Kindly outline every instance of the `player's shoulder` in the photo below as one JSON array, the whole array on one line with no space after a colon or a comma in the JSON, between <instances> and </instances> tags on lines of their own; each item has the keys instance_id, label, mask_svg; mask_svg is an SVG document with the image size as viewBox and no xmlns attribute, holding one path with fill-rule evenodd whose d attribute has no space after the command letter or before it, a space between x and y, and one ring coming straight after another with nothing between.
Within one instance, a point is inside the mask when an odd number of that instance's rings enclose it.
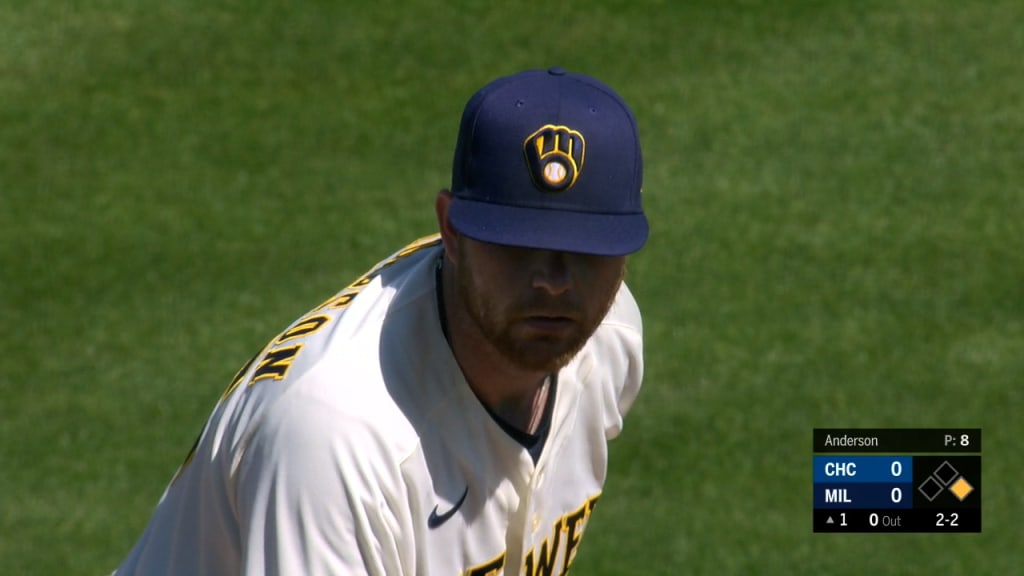
<instances>
[{"instance_id":1,"label":"player's shoulder","mask_svg":"<svg viewBox=\"0 0 1024 576\"><path fill-rule=\"evenodd\" d=\"M327 347L335 349L307 359L310 365L280 381L260 382L242 394L234 411L244 450L253 445L304 446L303 450L313 458L332 458L334 454L357 453L369 461L399 463L417 450L420 440L407 409L398 403L385 379L379 360L380 352L366 338L350 338L344 347L334 340Z\"/></svg>"},{"instance_id":2,"label":"player's shoulder","mask_svg":"<svg viewBox=\"0 0 1024 576\"><path fill-rule=\"evenodd\" d=\"M588 391L586 398L596 405L606 438L611 439L618 435L623 425L623 419L637 396L641 386L644 368L642 319L639 307L629 288L623 283L604 319L571 365L575 377Z\"/></svg>"},{"instance_id":3,"label":"player's shoulder","mask_svg":"<svg viewBox=\"0 0 1024 576\"><path fill-rule=\"evenodd\" d=\"M610 308L601 324L602 327L606 326L642 332L642 314L638 303L626 283L622 282Z\"/></svg>"},{"instance_id":4,"label":"player's shoulder","mask_svg":"<svg viewBox=\"0 0 1024 576\"><path fill-rule=\"evenodd\" d=\"M617 383L626 377L631 365L641 366L643 351L643 330L641 312L636 300L626 284L622 283L606 315L577 357L579 366L590 366L583 371L591 374L606 373Z\"/></svg>"},{"instance_id":5,"label":"player's shoulder","mask_svg":"<svg viewBox=\"0 0 1024 576\"><path fill-rule=\"evenodd\" d=\"M336 448L352 444L349 448L365 449L375 445L377 454L398 461L417 448L418 436L407 415L395 401L377 372L372 369L359 370L347 369L342 358L322 361L290 387L287 393L267 408L261 426L280 426L292 429L300 436L322 436Z\"/></svg>"},{"instance_id":6,"label":"player's shoulder","mask_svg":"<svg viewBox=\"0 0 1024 576\"><path fill-rule=\"evenodd\" d=\"M393 390L389 389L386 354L393 346L389 345L389 315L394 314L395 300L403 300L401 316L426 316L434 302L429 298L432 288L431 261L438 245L437 237L431 236L416 241L382 261L327 301L296 321L253 360L234 401L240 414L248 414L246 427L249 434L264 434L268 429L303 435L305 430L335 436L342 440L356 437L356 432L381 436L383 445L401 453L416 442L406 415L396 404Z\"/></svg>"}]
</instances>

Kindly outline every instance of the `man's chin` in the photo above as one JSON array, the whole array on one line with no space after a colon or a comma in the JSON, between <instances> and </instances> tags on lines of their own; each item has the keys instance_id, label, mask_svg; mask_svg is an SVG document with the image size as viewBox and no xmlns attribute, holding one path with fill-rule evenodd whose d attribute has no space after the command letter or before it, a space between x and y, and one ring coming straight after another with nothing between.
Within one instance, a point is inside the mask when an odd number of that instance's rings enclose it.
<instances>
[{"instance_id":1,"label":"man's chin","mask_svg":"<svg viewBox=\"0 0 1024 576\"><path fill-rule=\"evenodd\" d=\"M503 353L512 363L521 368L532 371L553 373L558 371L570 362L581 348L582 343L574 346L560 339L541 339L532 339L525 343L518 343L515 347L503 348Z\"/></svg>"}]
</instances>

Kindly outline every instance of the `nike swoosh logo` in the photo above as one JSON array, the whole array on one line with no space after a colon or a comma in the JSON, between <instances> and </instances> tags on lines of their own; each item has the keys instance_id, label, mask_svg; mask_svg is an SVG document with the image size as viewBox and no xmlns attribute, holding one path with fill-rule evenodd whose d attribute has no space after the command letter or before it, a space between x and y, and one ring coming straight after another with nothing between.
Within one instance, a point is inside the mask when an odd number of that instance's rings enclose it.
<instances>
[{"instance_id":1,"label":"nike swoosh logo","mask_svg":"<svg viewBox=\"0 0 1024 576\"><path fill-rule=\"evenodd\" d=\"M461 506L465 500L468 493L468 487L467 485L461 496L455 504L448 510L442 514L438 514L438 509L436 505L428 517L427 523L429 528L434 529L439 527L452 517Z\"/></svg>"}]
</instances>

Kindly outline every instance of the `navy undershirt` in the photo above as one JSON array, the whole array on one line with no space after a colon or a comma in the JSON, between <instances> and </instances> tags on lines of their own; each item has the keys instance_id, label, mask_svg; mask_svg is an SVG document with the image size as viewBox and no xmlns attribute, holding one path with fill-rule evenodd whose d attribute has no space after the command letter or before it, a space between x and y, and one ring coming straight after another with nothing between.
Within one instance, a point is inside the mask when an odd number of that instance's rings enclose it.
<instances>
[{"instance_id":1,"label":"navy undershirt","mask_svg":"<svg viewBox=\"0 0 1024 576\"><path fill-rule=\"evenodd\" d=\"M549 434L555 400L557 393L557 375L553 373L550 377L549 389L542 418L535 433L531 434L518 429L502 418L484 404L484 406L488 413L505 432L528 451L535 465L539 459ZM444 255L442 252L435 269L435 287L436 299L442 332L451 346L446 321L446 315L441 282L441 272Z\"/></svg>"}]
</instances>

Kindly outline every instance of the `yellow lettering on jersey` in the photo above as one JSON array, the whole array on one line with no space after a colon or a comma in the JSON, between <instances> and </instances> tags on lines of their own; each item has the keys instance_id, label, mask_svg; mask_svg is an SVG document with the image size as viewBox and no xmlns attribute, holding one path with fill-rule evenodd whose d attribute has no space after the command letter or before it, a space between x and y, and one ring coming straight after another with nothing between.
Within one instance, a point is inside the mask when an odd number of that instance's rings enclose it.
<instances>
[{"instance_id":1,"label":"yellow lettering on jersey","mask_svg":"<svg viewBox=\"0 0 1024 576\"><path fill-rule=\"evenodd\" d=\"M347 288L358 291L370 283L378 274L368 274L363 276L362 276L348 286Z\"/></svg>"},{"instance_id":2,"label":"yellow lettering on jersey","mask_svg":"<svg viewBox=\"0 0 1024 576\"><path fill-rule=\"evenodd\" d=\"M276 339L275 344L279 344L315 333L331 320L330 316L323 315L317 315L305 317L283 333Z\"/></svg>"},{"instance_id":3,"label":"yellow lettering on jersey","mask_svg":"<svg viewBox=\"0 0 1024 576\"><path fill-rule=\"evenodd\" d=\"M561 573L566 574L575 558L576 552L581 540L583 528L594 506L601 494L598 494L589 499L576 510L563 517L564 521L561 528L566 532L565 553Z\"/></svg>"},{"instance_id":4,"label":"yellow lettering on jersey","mask_svg":"<svg viewBox=\"0 0 1024 576\"><path fill-rule=\"evenodd\" d=\"M440 238L440 234L435 233L416 239L396 254L394 258L401 259L423 248L439 244L441 240Z\"/></svg>"},{"instance_id":5,"label":"yellow lettering on jersey","mask_svg":"<svg viewBox=\"0 0 1024 576\"><path fill-rule=\"evenodd\" d=\"M502 552L501 554L483 564L470 568L465 572L465 576L498 576L504 568L504 565L506 553Z\"/></svg>"},{"instance_id":6,"label":"yellow lettering on jersey","mask_svg":"<svg viewBox=\"0 0 1024 576\"><path fill-rule=\"evenodd\" d=\"M590 498L575 510L562 516L554 522L551 535L542 541L539 555L532 548L524 558L523 569L524 576L562 576L568 574L581 540L583 531L596 502L600 497L600 493ZM556 571L555 567L560 553L562 560L560 568Z\"/></svg>"},{"instance_id":7,"label":"yellow lettering on jersey","mask_svg":"<svg viewBox=\"0 0 1024 576\"><path fill-rule=\"evenodd\" d=\"M220 400L223 401L240 385L249 369L256 360L262 353L262 351L251 357L238 371L237 371L230 384L222 394Z\"/></svg>"},{"instance_id":8,"label":"yellow lettering on jersey","mask_svg":"<svg viewBox=\"0 0 1024 576\"><path fill-rule=\"evenodd\" d=\"M260 362L254 372L249 384L251 386L256 382L262 379L271 378L275 380L280 380L284 378L302 347L302 343L287 347L269 350Z\"/></svg>"},{"instance_id":9,"label":"yellow lettering on jersey","mask_svg":"<svg viewBox=\"0 0 1024 576\"><path fill-rule=\"evenodd\" d=\"M436 245L440 243L440 234L434 234L417 239L389 258L379 263L368 272L361 279L356 281L353 286L365 279L367 283L374 278L380 275L382 271L408 256L413 254L424 248Z\"/></svg>"},{"instance_id":10,"label":"yellow lettering on jersey","mask_svg":"<svg viewBox=\"0 0 1024 576\"><path fill-rule=\"evenodd\" d=\"M352 301L359 292L343 292L343 293L336 295L316 309L317 312L327 309L338 310L346 308Z\"/></svg>"},{"instance_id":11,"label":"yellow lettering on jersey","mask_svg":"<svg viewBox=\"0 0 1024 576\"><path fill-rule=\"evenodd\" d=\"M544 537L539 554L535 556L533 549L528 552L524 559L524 576L556 576L554 568L560 547L561 535L564 529L565 515L554 522L551 539Z\"/></svg>"}]
</instances>

